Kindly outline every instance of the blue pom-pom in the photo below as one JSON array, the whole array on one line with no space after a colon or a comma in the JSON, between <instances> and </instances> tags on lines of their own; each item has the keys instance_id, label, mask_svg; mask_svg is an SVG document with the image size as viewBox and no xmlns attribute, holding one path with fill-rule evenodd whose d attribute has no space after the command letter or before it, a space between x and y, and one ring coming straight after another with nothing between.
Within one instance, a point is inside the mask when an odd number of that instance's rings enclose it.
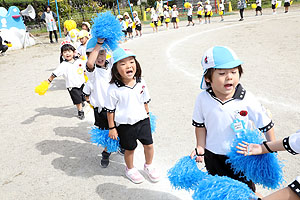
<instances>
[{"instance_id":1,"label":"blue pom-pom","mask_svg":"<svg viewBox=\"0 0 300 200\"><path fill-rule=\"evenodd\" d=\"M104 130L94 127L93 127L89 133L91 136L91 142L96 144L99 146L100 144L103 148L107 148L107 152L109 152L109 153L118 151L119 147L119 137L118 140L116 140L111 139L108 135L109 135L109 130Z\"/></svg>"},{"instance_id":2,"label":"blue pom-pom","mask_svg":"<svg viewBox=\"0 0 300 200\"><path fill-rule=\"evenodd\" d=\"M282 169L283 165L279 160L276 153L271 153L253 156L245 156L242 154L237 153L236 146L243 141L250 143L261 144L263 140L262 134L257 130L247 130L243 133L239 134L239 136L235 139L231 148L231 152L226 155L229 157L226 162L231 164L235 174L242 172L247 179L252 181L257 184L260 184L267 188L274 189L279 188L284 181Z\"/></svg>"},{"instance_id":3,"label":"blue pom-pom","mask_svg":"<svg viewBox=\"0 0 300 200\"><path fill-rule=\"evenodd\" d=\"M109 11L102 13L98 13L96 17L92 19L93 23L92 30L91 29L92 35L93 37L105 39L104 42L103 46L108 49L115 50L118 46L119 42L123 40L124 38L124 34L121 27L120 23L110 11Z\"/></svg>"},{"instance_id":4,"label":"blue pom-pom","mask_svg":"<svg viewBox=\"0 0 300 200\"><path fill-rule=\"evenodd\" d=\"M190 156L185 156L180 159L168 172L168 178L172 186L176 189L184 189L188 191L193 189L203 178L207 176L207 173L200 170L198 168L195 160L190 158Z\"/></svg>"},{"instance_id":5,"label":"blue pom-pom","mask_svg":"<svg viewBox=\"0 0 300 200\"><path fill-rule=\"evenodd\" d=\"M246 184L230 178L225 176L219 177L221 176L215 176L207 175L207 177L200 182L199 183L194 189L193 199L196 200L243 200L250 199L255 196L254 194Z\"/></svg>"},{"instance_id":6,"label":"blue pom-pom","mask_svg":"<svg viewBox=\"0 0 300 200\"><path fill-rule=\"evenodd\" d=\"M155 115L154 116L152 112L149 112L150 122L151 128L151 132L154 133L155 133L156 129L156 121L157 117Z\"/></svg>"}]
</instances>

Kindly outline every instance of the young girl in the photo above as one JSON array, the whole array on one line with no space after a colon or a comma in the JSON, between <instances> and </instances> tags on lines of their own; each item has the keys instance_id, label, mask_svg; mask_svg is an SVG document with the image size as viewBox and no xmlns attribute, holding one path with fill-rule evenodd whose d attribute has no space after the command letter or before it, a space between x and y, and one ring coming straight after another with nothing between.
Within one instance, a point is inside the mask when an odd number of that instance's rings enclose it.
<instances>
[{"instance_id":1,"label":"young girl","mask_svg":"<svg viewBox=\"0 0 300 200\"><path fill-rule=\"evenodd\" d=\"M172 16L171 21L173 24L174 29L179 27L178 26L177 18L179 14L177 10L177 6L175 5L173 5L173 9L171 11L171 18Z\"/></svg>"},{"instance_id":2,"label":"young girl","mask_svg":"<svg viewBox=\"0 0 300 200\"><path fill-rule=\"evenodd\" d=\"M193 27L194 25L194 23L192 19L193 17L193 9L192 5L189 5L187 9L188 9L187 14L188 19L188 23L187 26L191 25L190 24L191 22Z\"/></svg>"},{"instance_id":3,"label":"young girl","mask_svg":"<svg viewBox=\"0 0 300 200\"><path fill-rule=\"evenodd\" d=\"M204 70L200 88L205 90L198 95L194 108L193 121L192 125L195 126L196 142L196 148L191 154L191 158L196 157L196 162L201 162L205 161L206 168L209 174L213 175L226 176L244 182L255 192L255 185L251 180L247 180L242 174L235 174L230 164L226 163L227 155L230 151L230 147L234 139L236 134L232 128L237 126L233 122L237 119L242 119L245 123L245 127L250 129L253 124L265 133L266 139L272 142L275 138L274 134L273 123L263 107L249 91L245 90L239 82L243 70L241 66L242 62L237 57L235 53L230 48L219 46L214 46L205 52L201 63Z\"/></svg>"},{"instance_id":4,"label":"young girl","mask_svg":"<svg viewBox=\"0 0 300 200\"><path fill-rule=\"evenodd\" d=\"M202 18L203 8L204 10L202 2L200 0L197 4L198 8L197 10L197 14L199 21L200 25L202 22Z\"/></svg>"},{"instance_id":5,"label":"young girl","mask_svg":"<svg viewBox=\"0 0 300 200\"><path fill-rule=\"evenodd\" d=\"M211 7L210 2L211 1L207 0L205 2L204 11L205 9L205 24L207 24L207 20L208 18L208 23L210 23L210 19L212 10L212 5Z\"/></svg>"},{"instance_id":6,"label":"young girl","mask_svg":"<svg viewBox=\"0 0 300 200\"><path fill-rule=\"evenodd\" d=\"M224 21L224 16L223 18L225 8L224 7L224 0L221 0L219 6L219 14L221 18L221 21Z\"/></svg>"},{"instance_id":7,"label":"young girl","mask_svg":"<svg viewBox=\"0 0 300 200\"><path fill-rule=\"evenodd\" d=\"M153 25L154 23L153 32L158 32L158 21L159 19L158 12L154 10L152 13L151 17L152 21Z\"/></svg>"},{"instance_id":8,"label":"young girl","mask_svg":"<svg viewBox=\"0 0 300 200\"><path fill-rule=\"evenodd\" d=\"M145 156L144 170L152 182L159 182L160 176L156 169L154 168L152 163L154 152L153 143L150 125L148 103L150 102L150 98L147 87L144 80L141 77L142 73L141 68L134 55L130 51L119 48L113 52L114 64L112 68L112 77L108 91L108 99L105 103L105 107L108 112L109 136L113 139L120 138L120 146L125 149L125 155L124 155L126 166L125 175L134 183L140 183L144 181L144 177L140 173L133 165L134 151L137 146L137 139L143 144Z\"/></svg>"},{"instance_id":9,"label":"young girl","mask_svg":"<svg viewBox=\"0 0 300 200\"><path fill-rule=\"evenodd\" d=\"M139 19L137 11L135 11L133 12L134 20L136 26L135 31L136 29L136 37L140 36L141 38L142 34L141 32L142 28L142 25L140 19Z\"/></svg>"},{"instance_id":10,"label":"young girl","mask_svg":"<svg viewBox=\"0 0 300 200\"><path fill-rule=\"evenodd\" d=\"M126 24L127 22L128 27L127 28L128 38L131 39L133 38L132 31L133 22L128 13L126 12L124 14Z\"/></svg>"},{"instance_id":11,"label":"young girl","mask_svg":"<svg viewBox=\"0 0 300 200\"><path fill-rule=\"evenodd\" d=\"M50 84L53 80L55 78L61 76L65 79L66 85L67 90L68 89L69 93L74 104L77 108L78 112L78 118L82 120L84 119L84 112L82 108L82 104L84 101L83 93L82 90L84 86L85 81L84 74L86 63L86 61L79 59L75 59L75 53L76 49L75 48L70 41L63 41L61 44L61 54L63 58L63 60L61 63L48 79L48 83Z\"/></svg>"},{"instance_id":12,"label":"young girl","mask_svg":"<svg viewBox=\"0 0 300 200\"><path fill-rule=\"evenodd\" d=\"M166 5L166 7L164 7L164 12L163 12L165 20L166 28L167 29L169 29L168 24L170 22L170 18L169 9Z\"/></svg>"}]
</instances>

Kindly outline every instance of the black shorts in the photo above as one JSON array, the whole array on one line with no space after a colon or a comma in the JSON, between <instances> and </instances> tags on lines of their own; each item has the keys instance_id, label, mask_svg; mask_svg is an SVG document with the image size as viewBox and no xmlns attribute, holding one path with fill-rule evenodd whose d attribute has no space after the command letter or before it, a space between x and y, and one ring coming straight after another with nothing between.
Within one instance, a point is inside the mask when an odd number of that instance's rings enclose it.
<instances>
[{"instance_id":1,"label":"black shorts","mask_svg":"<svg viewBox=\"0 0 300 200\"><path fill-rule=\"evenodd\" d=\"M122 30L122 32L123 32L126 37L127 35L127 31L126 30Z\"/></svg>"},{"instance_id":2,"label":"black shorts","mask_svg":"<svg viewBox=\"0 0 300 200\"><path fill-rule=\"evenodd\" d=\"M256 11L261 11L262 10L261 6L257 6L256 9Z\"/></svg>"},{"instance_id":3,"label":"black shorts","mask_svg":"<svg viewBox=\"0 0 300 200\"><path fill-rule=\"evenodd\" d=\"M175 23L177 18L176 17L172 17L171 22Z\"/></svg>"},{"instance_id":4,"label":"black shorts","mask_svg":"<svg viewBox=\"0 0 300 200\"><path fill-rule=\"evenodd\" d=\"M276 4L272 4L272 9L275 9L276 8Z\"/></svg>"},{"instance_id":5,"label":"black shorts","mask_svg":"<svg viewBox=\"0 0 300 200\"><path fill-rule=\"evenodd\" d=\"M164 17L165 16L160 16L160 20L162 24L163 23Z\"/></svg>"},{"instance_id":6,"label":"black shorts","mask_svg":"<svg viewBox=\"0 0 300 200\"><path fill-rule=\"evenodd\" d=\"M150 124L150 120L151 119L147 118L145 119L140 121L132 125L128 124L122 124L117 127L117 129L118 135L120 139L120 143L121 147L127 150L134 150L137 146L137 140L138 140L144 145L148 145L153 144L153 142Z\"/></svg>"},{"instance_id":7,"label":"black shorts","mask_svg":"<svg viewBox=\"0 0 300 200\"><path fill-rule=\"evenodd\" d=\"M199 17L197 18L202 18L202 15L198 15L200 14L196 15Z\"/></svg>"},{"instance_id":8,"label":"black shorts","mask_svg":"<svg viewBox=\"0 0 300 200\"><path fill-rule=\"evenodd\" d=\"M209 15L208 12L205 12L205 17L210 17L210 13Z\"/></svg>"},{"instance_id":9,"label":"black shorts","mask_svg":"<svg viewBox=\"0 0 300 200\"><path fill-rule=\"evenodd\" d=\"M136 30L141 31L142 27L141 28L141 24L137 25L136 26Z\"/></svg>"},{"instance_id":10,"label":"black shorts","mask_svg":"<svg viewBox=\"0 0 300 200\"><path fill-rule=\"evenodd\" d=\"M132 33L132 27L128 27L127 30L128 33Z\"/></svg>"},{"instance_id":11,"label":"black shorts","mask_svg":"<svg viewBox=\"0 0 300 200\"><path fill-rule=\"evenodd\" d=\"M284 7L289 7L290 6L290 2L285 2L284 5Z\"/></svg>"},{"instance_id":12,"label":"black shorts","mask_svg":"<svg viewBox=\"0 0 300 200\"><path fill-rule=\"evenodd\" d=\"M107 116L107 110L106 112L103 108L100 112L99 114L98 110L98 106L97 108L94 108L94 113L95 121L94 125L98 127L98 128L103 130L104 129L108 130L107 129L109 128Z\"/></svg>"},{"instance_id":13,"label":"black shorts","mask_svg":"<svg viewBox=\"0 0 300 200\"><path fill-rule=\"evenodd\" d=\"M192 16L188 16L188 21L192 22L190 21L192 21Z\"/></svg>"},{"instance_id":14,"label":"black shorts","mask_svg":"<svg viewBox=\"0 0 300 200\"><path fill-rule=\"evenodd\" d=\"M68 90L74 105L79 104L85 101L84 94L83 96L83 91L84 83L80 88L76 88L76 87L69 89Z\"/></svg>"},{"instance_id":15,"label":"black shorts","mask_svg":"<svg viewBox=\"0 0 300 200\"><path fill-rule=\"evenodd\" d=\"M158 25L158 21L155 21L153 22L155 27L159 26Z\"/></svg>"},{"instance_id":16,"label":"black shorts","mask_svg":"<svg viewBox=\"0 0 300 200\"><path fill-rule=\"evenodd\" d=\"M256 188L254 183L251 181L247 181L245 177L239 177L243 175L242 173L236 174L233 173L235 172L231 169L231 165L225 163L228 158L227 156L223 155L215 154L210 151L206 149L205 150L204 160L205 162L206 168L209 174L214 175L222 176L226 176L242 182L248 185L250 189L254 192L255 192Z\"/></svg>"}]
</instances>

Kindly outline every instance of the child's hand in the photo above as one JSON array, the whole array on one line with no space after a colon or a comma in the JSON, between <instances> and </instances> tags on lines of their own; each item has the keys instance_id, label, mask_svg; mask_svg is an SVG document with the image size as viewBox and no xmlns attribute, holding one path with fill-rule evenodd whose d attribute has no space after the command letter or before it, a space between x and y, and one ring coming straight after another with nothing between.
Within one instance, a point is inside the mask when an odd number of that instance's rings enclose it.
<instances>
[{"instance_id":1,"label":"child's hand","mask_svg":"<svg viewBox=\"0 0 300 200\"><path fill-rule=\"evenodd\" d=\"M109 137L112 139L117 140L118 134L116 128L109 130Z\"/></svg>"},{"instance_id":2,"label":"child's hand","mask_svg":"<svg viewBox=\"0 0 300 200\"><path fill-rule=\"evenodd\" d=\"M196 162L201 162L201 164L204 160L204 149L202 147L199 147L195 148L195 150L193 150L190 156L192 160L195 156L197 156L196 158Z\"/></svg>"},{"instance_id":3,"label":"child's hand","mask_svg":"<svg viewBox=\"0 0 300 200\"><path fill-rule=\"evenodd\" d=\"M97 38L97 43L100 44L98 43L103 44L105 39L99 38Z\"/></svg>"},{"instance_id":4,"label":"child's hand","mask_svg":"<svg viewBox=\"0 0 300 200\"><path fill-rule=\"evenodd\" d=\"M240 154L244 154L245 156L250 155L258 155L263 153L262 146L259 144L252 144L252 143L250 144L244 141L242 143L238 143L238 146L235 147L240 150L236 152Z\"/></svg>"}]
</instances>

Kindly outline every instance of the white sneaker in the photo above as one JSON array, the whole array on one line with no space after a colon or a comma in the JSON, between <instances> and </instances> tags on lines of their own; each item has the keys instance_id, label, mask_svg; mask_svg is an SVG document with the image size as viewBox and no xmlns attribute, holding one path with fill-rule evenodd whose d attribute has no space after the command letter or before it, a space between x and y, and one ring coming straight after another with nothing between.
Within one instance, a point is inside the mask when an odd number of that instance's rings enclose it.
<instances>
[{"instance_id":1,"label":"white sneaker","mask_svg":"<svg viewBox=\"0 0 300 200\"><path fill-rule=\"evenodd\" d=\"M126 166L125 173L128 179L132 181L133 183L137 184L142 183L145 179L136 168L128 169Z\"/></svg>"},{"instance_id":2,"label":"white sneaker","mask_svg":"<svg viewBox=\"0 0 300 200\"><path fill-rule=\"evenodd\" d=\"M144 172L148 175L149 179L153 182L158 182L160 179L160 174L156 168L154 168L154 166L152 164L150 165L145 164L144 167Z\"/></svg>"}]
</instances>

